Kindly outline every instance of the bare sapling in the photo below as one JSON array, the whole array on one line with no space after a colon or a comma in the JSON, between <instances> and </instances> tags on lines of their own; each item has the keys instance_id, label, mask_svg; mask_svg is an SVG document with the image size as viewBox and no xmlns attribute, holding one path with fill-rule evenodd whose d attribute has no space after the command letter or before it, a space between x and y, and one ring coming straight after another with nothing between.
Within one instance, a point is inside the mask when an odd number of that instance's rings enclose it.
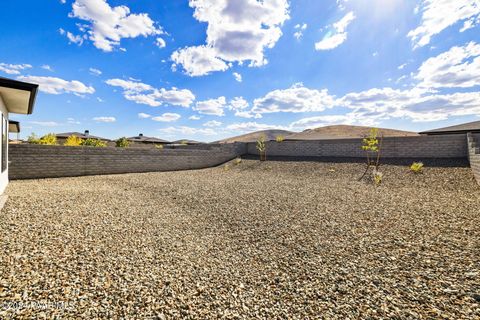
<instances>
[{"instance_id":1,"label":"bare sapling","mask_svg":"<svg viewBox=\"0 0 480 320\"><path fill-rule=\"evenodd\" d=\"M382 173L378 170L380 165L381 150L383 141L383 136L381 136L379 140L378 136L379 130L376 128L372 128L370 131L369 136L363 139L363 143L362 148L366 153L366 157L367 165L365 171L359 180L362 180L364 176L368 173L369 169L373 167L374 180L378 185L381 181Z\"/></svg>"}]
</instances>

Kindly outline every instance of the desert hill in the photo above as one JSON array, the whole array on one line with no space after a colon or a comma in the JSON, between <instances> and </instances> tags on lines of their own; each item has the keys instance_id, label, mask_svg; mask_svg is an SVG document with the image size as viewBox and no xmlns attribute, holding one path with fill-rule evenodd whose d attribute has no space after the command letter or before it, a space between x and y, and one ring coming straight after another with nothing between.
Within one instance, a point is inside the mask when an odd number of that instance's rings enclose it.
<instances>
[{"instance_id":1,"label":"desert hill","mask_svg":"<svg viewBox=\"0 0 480 320\"><path fill-rule=\"evenodd\" d=\"M282 135L280 136L286 137L293 134L294 132L289 131L285 130L261 130L263 131L258 131L250 133L229 138L214 142L215 143L222 143L245 142L255 142L259 137L263 135L264 136L266 141L275 140L277 136Z\"/></svg>"},{"instance_id":2,"label":"desert hill","mask_svg":"<svg viewBox=\"0 0 480 320\"><path fill-rule=\"evenodd\" d=\"M368 136L370 131L371 127L360 126L344 125L333 125L312 129L308 129L298 133L294 133L286 137L287 140L317 140L328 139L351 138L362 138ZM405 131L393 129L379 128L379 136L383 135L384 137L401 136L417 136L418 134L414 132Z\"/></svg>"}]
</instances>

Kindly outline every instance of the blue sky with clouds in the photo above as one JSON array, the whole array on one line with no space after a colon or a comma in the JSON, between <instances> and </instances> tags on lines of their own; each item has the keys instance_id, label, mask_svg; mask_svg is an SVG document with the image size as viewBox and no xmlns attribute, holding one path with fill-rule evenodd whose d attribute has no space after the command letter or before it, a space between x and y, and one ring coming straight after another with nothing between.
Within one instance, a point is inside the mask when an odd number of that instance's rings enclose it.
<instances>
[{"instance_id":1,"label":"blue sky with clouds","mask_svg":"<svg viewBox=\"0 0 480 320\"><path fill-rule=\"evenodd\" d=\"M143 134L171 140L185 138L209 141L261 129L278 128L296 131L332 124L349 124L387 127L416 131L480 119L480 4L478 0L427 0L421 1L385 0L263 0L157 0L91 0L25 1L3 0L0 15L1 34L0 76L13 78L41 84L33 116L11 116L22 123L23 134L90 130L92 134L113 138Z\"/></svg>"}]
</instances>

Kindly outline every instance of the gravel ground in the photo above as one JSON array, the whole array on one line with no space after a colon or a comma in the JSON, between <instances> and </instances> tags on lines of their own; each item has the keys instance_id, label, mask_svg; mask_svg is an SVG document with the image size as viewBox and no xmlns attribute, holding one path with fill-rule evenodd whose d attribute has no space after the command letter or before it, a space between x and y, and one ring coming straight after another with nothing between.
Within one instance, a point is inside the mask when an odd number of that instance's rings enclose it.
<instances>
[{"instance_id":1,"label":"gravel ground","mask_svg":"<svg viewBox=\"0 0 480 320\"><path fill-rule=\"evenodd\" d=\"M51 318L192 319L244 318L281 319L360 319L383 318L406 319L480 319L480 188L475 184L470 168L426 168L424 174L414 175L404 166L387 165L383 167L384 183L377 188L367 181L356 181L364 168L362 164L302 162L262 162L247 160L240 164L195 171L117 175L38 180L14 181L8 187L9 200L0 215L0 303L0 318Z\"/></svg>"}]
</instances>

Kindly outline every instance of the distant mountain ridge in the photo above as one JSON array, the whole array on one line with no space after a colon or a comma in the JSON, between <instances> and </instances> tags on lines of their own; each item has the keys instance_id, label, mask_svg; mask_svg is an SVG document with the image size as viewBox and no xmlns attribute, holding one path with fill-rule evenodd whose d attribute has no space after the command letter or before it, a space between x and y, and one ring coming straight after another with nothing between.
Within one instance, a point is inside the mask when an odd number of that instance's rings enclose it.
<instances>
[{"instance_id":1,"label":"distant mountain ridge","mask_svg":"<svg viewBox=\"0 0 480 320\"><path fill-rule=\"evenodd\" d=\"M286 137L293 134L295 132L284 130L260 130L262 131L257 131L221 140L220 140L213 143L222 143L245 142L255 142L261 136L265 137L266 141L275 140L277 136L281 136Z\"/></svg>"},{"instance_id":2,"label":"distant mountain ridge","mask_svg":"<svg viewBox=\"0 0 480 320\"><path fill-rule=\"evenodd\" d=\"M287 140L315 140L330 139L353 138L362 138L368 136L372 127L347 125L333 125L312 129L308 129L298 133L294 133L286 137ZM407 131L384 128L379 128L379 136L389 137L398 136L418 136L418 133Z\"/></svg>"},{"instance_id":3,"label":"distant mountain ridge","mask_svg":"<svg viewBox=\"0 0 480 320\"><path fill-rule=\"evenodd\" d=\"M253 142L255 142L260 136L264 136L267 141L275 140L277 136L282 136L287 140L314 140L331 139L354 138L363 138L369 135L371 127L346 125L331 125L312 129L308 129L301 132L295 132L284 130L262 130L228 138L214 142L213 143ZM385 128L379 128L379 136L383 135L384 137L403 136L418 136L419 134L414 132Z\"/></svg>"}]
</instances>

